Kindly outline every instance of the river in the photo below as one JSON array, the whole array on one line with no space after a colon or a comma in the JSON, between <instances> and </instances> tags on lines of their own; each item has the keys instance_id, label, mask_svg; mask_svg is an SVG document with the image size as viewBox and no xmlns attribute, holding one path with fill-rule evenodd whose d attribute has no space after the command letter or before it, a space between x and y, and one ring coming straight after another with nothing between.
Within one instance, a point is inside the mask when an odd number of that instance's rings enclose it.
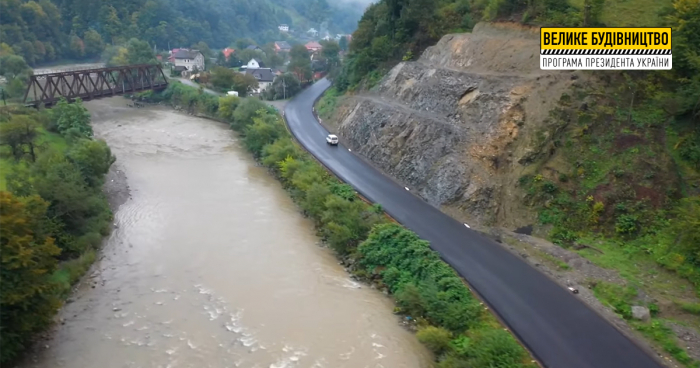
<instances>
[{"instance_id":1,"label":"river","mask_svg":"<svg viewBox=\"0 0 700 368\"><path fill-rule=\"evenodd\" d=\"M312 223L301 215L279 183L264 168L257 166L225 125L171 111L165 107L127 108L125 98L118 97L86 103L93 116L95 134L109 143L130 187L130 197L115 213L116 229L106 241L101 258L58 316L64 320L29 358L26 367L113 368L138 367L240 367L417 368L430 366L430 356L412 334L400 326L389 297L353 282L328 249L320 247Z\"/></svg>"}]
</instances>

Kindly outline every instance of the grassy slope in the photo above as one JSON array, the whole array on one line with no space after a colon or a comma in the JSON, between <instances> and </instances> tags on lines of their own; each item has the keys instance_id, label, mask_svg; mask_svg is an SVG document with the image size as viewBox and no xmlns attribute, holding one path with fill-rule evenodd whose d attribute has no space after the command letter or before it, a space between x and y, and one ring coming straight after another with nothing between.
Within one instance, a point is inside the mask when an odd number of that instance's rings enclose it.
<instances>
[{"instance_id":1,"label":"grassy slope","mask_svg":"<svg viewBox=\"0 0 700 368\"><path fill-rule=\"evenodd\" d=\"M605 9L602 15L602 21L609 26L620 27L645 27L658 26L661 24L659 14L663 9L672 5L672 0L605 0ZM570 4L580 9L583 7L584 0L569 0Z\"/></svg>"}]
</instances>

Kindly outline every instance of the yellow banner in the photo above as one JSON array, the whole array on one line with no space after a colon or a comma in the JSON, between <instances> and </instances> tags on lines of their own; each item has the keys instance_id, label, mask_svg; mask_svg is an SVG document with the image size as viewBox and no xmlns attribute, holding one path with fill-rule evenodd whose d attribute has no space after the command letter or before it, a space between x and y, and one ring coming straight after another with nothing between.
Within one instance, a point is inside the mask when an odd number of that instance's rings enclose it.
<instances>
[{"instance_id":1,"label":"yellow banner","mask_svg":"<svg viewBox=\"0 0 700 368\"><path fill-rule=\"evenodd\" d=\"M671 27L658 28L646 27L624 28L588 28L568 27L564 28L542 27L540 31L540 44L542 50L641 50L671 50Z\"/></svg>"}]
</instances>

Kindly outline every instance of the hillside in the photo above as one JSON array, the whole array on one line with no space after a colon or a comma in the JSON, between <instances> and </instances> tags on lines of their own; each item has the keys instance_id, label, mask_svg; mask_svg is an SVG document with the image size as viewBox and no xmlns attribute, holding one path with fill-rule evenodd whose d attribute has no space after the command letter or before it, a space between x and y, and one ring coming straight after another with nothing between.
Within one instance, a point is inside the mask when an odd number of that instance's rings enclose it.
<instances>
[{"instance_id":1,"label":"hillside","mask_svg":"<svg viewBox=\"0 0 700 368\"><path fill-rule=\"evenodd\" d=\"M348 33L353 31L363 6L350 2L337 4L319 0L308 1L284 0L134 0L123 2L111 0L90 1L80 0L50 1L0 0L0 41L32 65L67 59L76 60L99 57L106 44L122 44L131 38L138 38L159 49L192 45L203 42L214 48L222 48L232 45L236 39L249 38L261 44L283 39L277 27L284 23L295 29L305 30L311 27L321 29L321 23L325 24L330 32ZM1 55L8 52L0 50Z\"/></svg>"},{"instance_id":2,"label":"hillside","mask_svg":"<svg viewBox=\"0 0 700 368\"><path fill-rule=\"evenodd\" d=\"M378 57L377 36L367 45L369 24L380 24L383 18L366 14L353 38L352 52L334 87L316 106L328 128L338 133L345 144L444 212L487 233L564 285L581 289L581 299L598 310L634 338L645 338L661 355L668 354L680 365L696 367L700 358L700 320L697 313L700 303L700 154L700 114L697 109L700 92L699 64L690 61L700 47L694 35L700 35L700 6L689 1L679 0L668 21L674 24L674 72L574 72L540 71L538 64L538 27L517 22L477 23L470 33L449 33L417 55L405 54L399 62L395 54ZM651 317L640 321L631 310L648 310ZM398 48L404 41L397 35L391 42ZM379 14L387 3L380 2L374 10ZM646 17L647 21L658 22L660 18Z\"/></svg>"}]
</instances>

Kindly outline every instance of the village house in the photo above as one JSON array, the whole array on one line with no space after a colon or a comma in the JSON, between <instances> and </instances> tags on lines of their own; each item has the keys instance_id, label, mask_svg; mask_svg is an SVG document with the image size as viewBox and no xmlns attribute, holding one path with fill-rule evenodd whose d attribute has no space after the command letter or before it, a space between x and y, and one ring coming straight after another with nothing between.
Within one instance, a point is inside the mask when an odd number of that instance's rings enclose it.
<instances>
[{"instance_id":1,"label":"village house","mask_svg":"<svg viewBox=\"0 0 700 368\"><path fill-rule=\"evenodd\" d=\"M305 46L310 52L314 52L318 51L322 49L322 45L315 41L309 41Z\"/></svg>"},{"instance_id":2,"label":"village house","mask_svg":"<svg viewBox=\"0 0 700 368\"><path fill-rule=\"evenodd\" d=\"M199 71L204 70L205 66L204 56L200 52L196 50L180 49L174 49L171 53L169 60L173 63L175 67L184 67L186 70L191 71L197 70Z\"/></svg>"},{"instance_id":3,"label":"village house","mask_svg":"<svg viewBox=\"0 0 700 368\"><path fill-rule=\"evenodd\" d=\"M289 52L291 49L291 45L289 45L289 43L285 41L276 41L274 44L275 51L276 53L281 52Z\"/></svg>"},{"instance_id":4,"label":"village house","mask_svg":"<svg viewBox=\"0 0 700 368\"><path fill-rule=\"evenodd\" d=\"M269 68L259 68L257 69L247 69L246 74L252 75L258 82L258 88L253 91L253 93L260 94L272 84L275 78L275 73Z\"/></svg>"},{"instance_id":5,"label":"village house","mask_svg":"<svg viewBox=\"0 0 700 368\"><path fill-rule=\"evenodd\" d=\"M311 28L306 32L310 35L314 37L317 36L318 36L318 32L315 28Z\"/></svg>"},{"instance_id":6,"label":"village house","mask_svg":"<svg viewBox=\"0 0 700 368\"><path fill-rule=\"evenodd\" d=\"M282 32L289 32L289 26L286 24L282 24L278 26L278 29Z\"/></svg>"},{"instance_id":7,"label":"village house","mask_svg":"<svg viewBox=\"0 0 700 368\"><path fill-rule=\"evenodd\" d=\"M254 69L265 68L265 66L263 62L254 58L250 60L245 67L247 68L245 69Z\"/></svg>"},{"instance_id":8,"label":"village house","mask_svg":"<svg viewBox=\"0 0 700 368\"><path fill-rule=\"evenodd\" d=\"M224 55L226 61L229 61L230 56L235 52L235 49L229 48L228 47L224 49L223 48L222 52Z\"/></svg>"},{"instance_id":9,"label":"village house","mask_svg":"<svg viewBox=\"0 0 700 368\"><path fill-rule=\"evenodd\" d=\"M259 50L263 51L261 50L263 49L258 46L254 45L250 45L246 47L246 49L253 50Z\"/></svg>"}]
</instances>

